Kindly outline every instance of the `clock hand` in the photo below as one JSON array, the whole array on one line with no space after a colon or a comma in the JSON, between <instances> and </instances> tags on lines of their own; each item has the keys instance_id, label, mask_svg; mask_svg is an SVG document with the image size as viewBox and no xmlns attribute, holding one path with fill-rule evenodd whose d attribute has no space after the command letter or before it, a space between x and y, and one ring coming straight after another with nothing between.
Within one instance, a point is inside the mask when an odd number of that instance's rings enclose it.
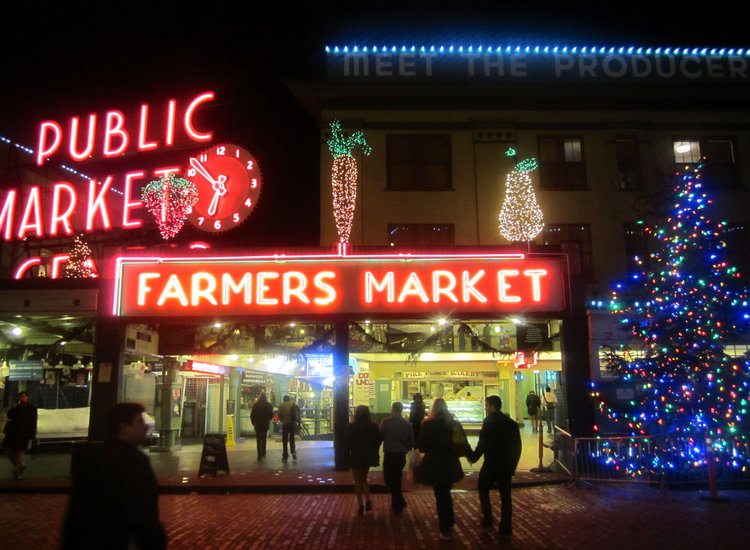
<instances>
[{"instance_id":1,"label":"clock hand","mask_svg":"<svg viewBox=\"0 0 750 550\"><path fill-rule=\"evenodd\" d=\"M219 181L215 182L214 189L215 192L207 212L209 216L215 215L218 205L219 198L227 193L227 189L225 183L227 179L225 175L220 175L218 180Z\"/></svg>"},{"instance_id":2,"label":"clock hand","mask_svg":"<svg viewBox=\"0 0 750 550\"><path fill-rule=\"evenodd\" d=\"M213 185L215 189L218 184L217 182L205 168L198 160L194 158L190 158L190 162L191 166Z\"/></svg>"}]
</instances>

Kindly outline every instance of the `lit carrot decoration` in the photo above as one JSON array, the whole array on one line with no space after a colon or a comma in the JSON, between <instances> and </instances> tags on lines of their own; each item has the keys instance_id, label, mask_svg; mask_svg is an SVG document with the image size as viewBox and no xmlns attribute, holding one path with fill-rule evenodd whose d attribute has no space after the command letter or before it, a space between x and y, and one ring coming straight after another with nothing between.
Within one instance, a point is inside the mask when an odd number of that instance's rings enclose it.
<instances>
[{"instance_id":1,"label":"lit carrot decoration","mask_svg":"<svg viewBox=\"0 0 750 550\"><path fill-rule=\"evenodd\" d=\"M332 178L333 212L340 243L349 243L353 222L357 191L358 169L356 160L352 154L353 149L358 145L362 145L362 150L365 155L370 155L372 148L367 144L362 131L356 131L347 138L342 134L340 121L335 120L330 123L331 137L327 142L330 152L333 157Z\"/></svg>"}]
</instances>

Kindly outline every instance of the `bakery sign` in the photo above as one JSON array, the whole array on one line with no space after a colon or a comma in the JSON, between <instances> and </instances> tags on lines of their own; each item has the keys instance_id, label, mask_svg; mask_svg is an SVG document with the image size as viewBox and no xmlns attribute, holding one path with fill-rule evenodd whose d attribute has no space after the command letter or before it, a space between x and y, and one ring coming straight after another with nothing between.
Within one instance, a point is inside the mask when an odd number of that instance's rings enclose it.
<instances>
[{"instance_id":1,"label":"bakery sign","mask_svg":"<svg viewBox=\"0 0 750 550\"><path fill-rule=\"evenodd\" d=\"M338 254L238 256L234 257L121 257L116 260L112 308L111 313L120 316L161 316L272 315L363 314L369 315L408 314L434 315L437 310L452 313L477 313L560 312L565 308L563 272L559 258L519 254L477 253L442 255L396 254L349 254L343 249Z\"/></svg>"},{"instance_id":2,"label":"bakery sign","mask_svg":"<svg viewBox=\"0 0 750 550\"><path fill-rule=\"evenodd\" d=\"M170 99L159 105L144 103L127 115L118 109L72 116L65 120L46 120L39 122L34 157L37 167L58 167L72 173L69 177L46 184L3 189L0 195L0 238L4 241L24 241L35 238L57 238L115 229L136 229L155 222L165 239L173 237L186 221L198 229L209 232L227 231L241 224L255 208L261 189L261 177L257 159L241 146L216 140L213 131L207 127L205 112L216 100L215 92L205 91L185 100ZM155 152L164 152L177 147L195 149L180 162L148 169L138 166L137 160ZM83 175L95 160L98 171L106 161L119 159L115 172L88 176ZM132 160L122 172L124 157Z\"/></svg>"}]
</instances>

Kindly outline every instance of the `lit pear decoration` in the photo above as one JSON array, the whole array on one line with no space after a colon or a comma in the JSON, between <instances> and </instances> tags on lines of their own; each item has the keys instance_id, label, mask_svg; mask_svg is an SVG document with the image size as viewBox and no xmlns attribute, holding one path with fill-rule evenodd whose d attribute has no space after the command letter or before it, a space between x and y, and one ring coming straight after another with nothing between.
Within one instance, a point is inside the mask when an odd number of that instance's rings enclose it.
<instances>
[{"instance_id":1,"label":"lit pear decoration","mask_svg":"<svg viewBox=\"0 0 750 550\"><path fill-rule=\"evenodd\" d=\"M370 155L372 149L366 142L362 131L356 131L346 139L341 130L341 123L337 120L330 122L331 138L326 142L333 157L332 178L333 210L339 241L344 244L349 242L354 217L357 189L358 171L357 162L352 153L354 147L361 144L364 155Z\"/></svg>"},{"instance_id":2,"label":"lit pear decoration","mask_svg":"<svg viewBox=\"0 0 750 550\"><path fill-rule=\"evenodd\" d=\"M531 241L540 233L544 226L542 210L539 205L532 185L530 173L537 168L537 161L533 158L527 158L517 163L513 169L506 177L506 192L499 216L499 229L502 236L509 241L514 242ZM509 157L516 159L516 151L510 147L505 154Z\"/></svg>"}]
</instances>

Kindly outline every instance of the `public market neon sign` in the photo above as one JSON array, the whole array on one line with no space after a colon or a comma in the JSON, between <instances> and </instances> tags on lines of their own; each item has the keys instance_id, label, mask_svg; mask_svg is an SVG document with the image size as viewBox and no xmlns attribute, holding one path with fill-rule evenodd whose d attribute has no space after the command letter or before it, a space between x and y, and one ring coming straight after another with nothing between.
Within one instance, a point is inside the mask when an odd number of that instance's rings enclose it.
<instances>
[{"instance_id":1,"label":"public market neon sign","mask_svg":"<svg viewBox=\"0 0 750 550\"><path fill-rule=\"evenodd\" d=\"M562 270L558 260L514 254L398 255L350 255L340 253L296 256L279 255L232 257L182 258L129 257L117 259L112 314L122 316L229 315L297 315L331 313L429 313L440 309L452 312L555 312L564 309Z\"/></svg>"},{"instance_id":2,"label":"public market neon sign","mask_svg":"<svg viewBox=\"0 0 750 550\"><path fill-rule=\"evenodd\" d=\"M137 196L140 190L138 181L151 177L167 176L182 171L180 166L167 166L151 170L132 170L119 176L109 175L91 180L81 189L66 181L56 182L47 189L36 185L20 189L9 189L0 194L0 236L4 241L21 240L31 237L55 237L118 227L132 229L143 226L144 221L137 215L143 205ZM195 117L203 107L215 99L215 93L209 91L197 95L181 106L176 99L169 99L161 114L163 123L158 130L152 106L142 103L135 119L128 119L120 110L109 110L101 117L95 113L89 114L84 123L81 116L73 116L65 124L52 120L43 121L39 126L37 139L36 162L40 166L56 155L64 153L70 160L81 163L93 158L108 159L132 153L152 152L173 147L177 143L186 139L200 144L213 140L212 132L200 127Z\"/></svg>"}]
</instances>

